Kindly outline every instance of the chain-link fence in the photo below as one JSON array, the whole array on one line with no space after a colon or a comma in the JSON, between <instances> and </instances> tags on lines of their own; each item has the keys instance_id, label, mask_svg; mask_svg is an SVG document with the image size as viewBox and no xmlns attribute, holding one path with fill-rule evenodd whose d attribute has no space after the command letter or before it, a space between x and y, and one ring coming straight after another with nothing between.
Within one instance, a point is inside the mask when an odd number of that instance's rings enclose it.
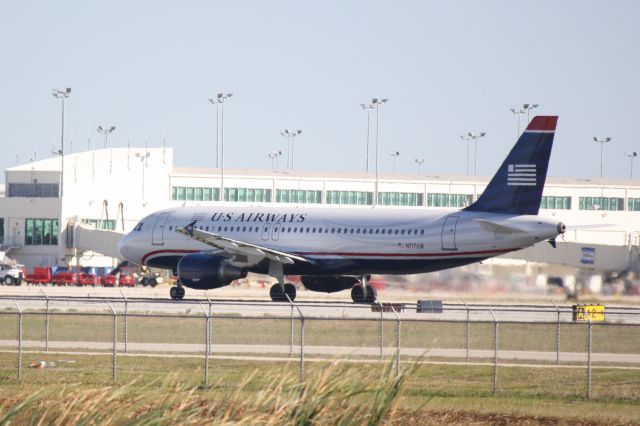
<instances>
[{"instance_id":1,"label":"chain-link fence","mask_svg":"<svg viewBox=\"0 0 640 426\"><path fill-rule=\"evenodd\" d=\"M425 380L446 392L523 393L640 399L640 309L608 307L606 321L576 320L572 306L499 306L460 304L445 304L439 309L423 312L414 305L400 304L357 305L341 303L272 303L196 300L174 302L143 299L52 298L46 297L0 298L0 380L53 382L57 379L73 377L79 380L120 380L120 375L161 377L178 369L192 375L193 380L207 384L225 368L233 369L234 363L248 363L257 366L283 362L298 370L302 381L310 365L320 366L337 360L362 365L392 364L399 375L406 368L414 381Z\"/></svg>"}]
</instances>

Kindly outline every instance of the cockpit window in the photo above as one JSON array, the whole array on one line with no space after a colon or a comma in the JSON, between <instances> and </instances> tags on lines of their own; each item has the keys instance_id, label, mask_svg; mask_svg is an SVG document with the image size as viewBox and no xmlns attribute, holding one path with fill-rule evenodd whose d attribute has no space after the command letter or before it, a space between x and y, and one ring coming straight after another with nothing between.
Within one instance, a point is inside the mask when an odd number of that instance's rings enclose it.
<instances>
[{"instance_id":1,"label":"cockpit window","mask_svg":"<svg viewBox=\"0 0 640 426\"><path fill-rule=\"evenodd\" d=\"M143 222L139 222L134 229L134 231L141 231L143 227Z\"/></svg>"}]
</instances>

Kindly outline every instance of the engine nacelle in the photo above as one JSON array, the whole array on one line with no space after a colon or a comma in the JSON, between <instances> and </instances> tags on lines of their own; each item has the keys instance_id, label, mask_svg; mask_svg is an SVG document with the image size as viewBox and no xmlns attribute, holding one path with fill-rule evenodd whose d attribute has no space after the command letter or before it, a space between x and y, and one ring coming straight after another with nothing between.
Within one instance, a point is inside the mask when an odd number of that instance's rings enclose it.
<instances>
[{"instance_id":1,"label":"engine nacelle","mask_svg":"<svg viewBox=\"0 0 640 426\"><path fill-rule=\"evenodd\" d=\"M360 282L357 277L349 276L301 276L301 281L306 288L312 291L330 293L341 291L352 288L356 284Z\"/></svg>"},{"instance_id":2,"label":"engine nacelle","mask_svg":"<svg viewBox=\"0 0 640 426\"><path fill-rule=\"evenodd\" d=\"M218 255L207 253L195 253L184 256L179 262L177 268L177 274L181 284L187 287L195 289L210 289L222 287L228 285L234 280L246 277L247 272L233 265L226 259Z\"/></svg>"}]
</instances>

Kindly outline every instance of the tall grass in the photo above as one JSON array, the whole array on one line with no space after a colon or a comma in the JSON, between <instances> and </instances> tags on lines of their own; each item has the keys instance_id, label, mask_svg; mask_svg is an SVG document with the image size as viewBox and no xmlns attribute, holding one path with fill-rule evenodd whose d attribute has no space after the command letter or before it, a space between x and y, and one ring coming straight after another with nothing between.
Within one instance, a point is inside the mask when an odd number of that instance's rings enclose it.
<instances>
[{"instance_id":1,"label":"tall grass","mask_svg":"<svg viewBox=\"0 0 640 426\"><path fill-rule=\"evenodd\" d=\"M346 425L379 425L391 415L403 384L403 376L397 377L391 363L382 371L376 368L368 370L344 368L335 363L327 368L309 376L303 383L293 373L275 371L266 378L266 386L256 386L256 382L265 382L265 377L257 377L257 371L239 379L236 384L217 383L210 387L189 387L181 383L173 376L146 384L135 381L122 385L88 388L84 385L71 385L56 389L44 388L31 394L17 395L9 401L3 401L0 406L0 425L126 425L179 425L202 424L300 425L319 424Z\"/></svg>"}]
</instances>

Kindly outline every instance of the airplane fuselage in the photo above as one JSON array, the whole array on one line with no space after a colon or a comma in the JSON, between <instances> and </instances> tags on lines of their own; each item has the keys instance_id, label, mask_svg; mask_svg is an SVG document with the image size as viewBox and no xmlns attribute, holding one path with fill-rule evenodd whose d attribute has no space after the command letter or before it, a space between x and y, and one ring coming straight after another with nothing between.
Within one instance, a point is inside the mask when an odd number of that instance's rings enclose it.
<instances>
[{"instance_id":1,"label":"airplane fuselage","mask_svg":"<svg viewBox=\"0 0 640 426\"><path fill-rule=\"evenodd\" d=\"M301 256L310 262L284 265L284 273L297 275L370 274L406 274L428 272L464 265L512 251L555 237L560 232L558 222L535 216L418 208L372 207L218 206L200 206L162 210L143 219L133 232L124 238L120 246L124 257L140 264L175 270L181 257L186 254L213 250L210 246L176 232L176 227L182 227L194 221L197 229L245 242ZM251 272L266 273L268 264L249 255L244 259L233 259L236 266L249 268Z\"/></svg>"}]
</instances>

